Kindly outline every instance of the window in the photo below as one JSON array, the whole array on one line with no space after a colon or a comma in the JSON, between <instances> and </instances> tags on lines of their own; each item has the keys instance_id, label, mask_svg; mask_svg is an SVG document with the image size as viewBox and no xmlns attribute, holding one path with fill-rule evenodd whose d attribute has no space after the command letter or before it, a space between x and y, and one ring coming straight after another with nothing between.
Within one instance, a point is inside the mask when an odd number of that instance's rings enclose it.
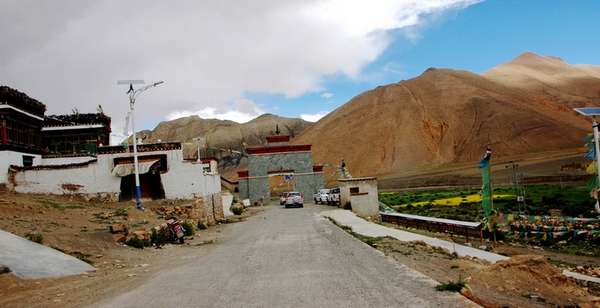
<instances>
[{"instance_id":1,"label":"window","mask_svg":"<svg viewBox=\"0 0 600 308\"><path fill-rule=\"evenodd\" d=\"M350 192L351 196L353 194L358 194L359 192L359 188L357 187L352 187L350 188Z\"/></svg>"},{"instance_id":2,"label":"window","mask_svg":"<svg viewBox=\"0 0 600 308\"><path fill-rule=\"evenodd\" d=\"M29 167L33 166L33 162L34 156L30 156L24 155L22 156L23 162L23 166L28 167Z\"/></svg>"}]
</instances>

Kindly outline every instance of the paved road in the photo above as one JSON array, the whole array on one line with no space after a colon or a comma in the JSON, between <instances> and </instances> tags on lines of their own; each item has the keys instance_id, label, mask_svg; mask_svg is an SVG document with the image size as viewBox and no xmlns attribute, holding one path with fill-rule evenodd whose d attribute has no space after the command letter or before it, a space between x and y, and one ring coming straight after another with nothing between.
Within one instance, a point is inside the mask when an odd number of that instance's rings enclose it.
<instances>
[{"instance_id":1,"label":"paved road","mask_svg":"<svg viewBox=\"0 0 600 308\"><path fill-rule=\"evenodd\" d=\"M349 235L322 217L319 212L328 210L327 206L306 204L305 208L289 209L274 205L265 207L265 211L250 218L245 222L232 225L229 234L216 245L196 255L181 267L159 273L144 284L133 290L95 305L99 307L341 307L456 307L472 306L468 301L454 293L434 291L436 282L396 262Z\"/></svg>"}]
</instances>

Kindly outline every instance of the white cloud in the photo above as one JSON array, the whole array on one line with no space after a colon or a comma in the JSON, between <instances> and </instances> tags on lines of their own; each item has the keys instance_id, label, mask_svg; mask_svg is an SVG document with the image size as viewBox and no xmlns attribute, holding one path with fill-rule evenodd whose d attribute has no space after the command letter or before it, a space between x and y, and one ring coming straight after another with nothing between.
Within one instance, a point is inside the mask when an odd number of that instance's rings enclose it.
<instances>
[{"instance_id":1,"label":"white cloud","mask_svg":"<svg viewBox=\"0 0 600 308\"><path fill-rule=\"evenodd\" d=\"M204 119L212 119L229 120L241 123L245 123L250 121L260 115L264 113L259 107L250 100L241 99L235 101L235 106L228 108L223 108L219 109L212 107L208 107L195 111L175 111L166 116L168 120L169 120L196 115Z\"/></svg>"},{"instance_id":2,"label":"white cloud","mask_svg":"<svg viewBox=\"0 0 600 308\"><path fill-rule=\"evenodd\" d=\"M321 97L325 98L329 98L335 95L332 93L326 92L322 94L321 93Z\"/></svg>"},{"instance_id":3,"label":"white cloud","mask_svg":"<svg viewBox=\"0 0 600 308\"><path fill-rule=\"evenodd\" d=\"M341 0L239 1L95 1L63 0L59 6L42 1L6 1L0 13L0 68L3 84L17 89L46 104L49 114L66 114L76 107L81 113L94 112L99 103L113 120L113 131L121 131L129 106L126 86L116 86L116 81L122 79L144 79L148 84L163 79L165 84L142 93L136 100L136 129L153 128L158 122L178 116L197 114L201 116L245 122L265 111L278 110L273 106L260 106L243 98L245 93L261 93L280 94L290 98L325 90L322 83L326 76L338 75L357 80L364 67L378 58L393 39L386 31L419 25L425 16L468 6L478 0L400 0L348 1Z\"/></svg>"},{"instance_id":4,"label":"white cloud","mask_svg":"<svg viewBox=\"0 0 600 308\"><path fill-rule=\"evenodd\" d=\"M321 111L315 114L301 114L301 119L311 122L316 122L325 116L330 112L328 111Z\"/></svg>"}]
</instances>

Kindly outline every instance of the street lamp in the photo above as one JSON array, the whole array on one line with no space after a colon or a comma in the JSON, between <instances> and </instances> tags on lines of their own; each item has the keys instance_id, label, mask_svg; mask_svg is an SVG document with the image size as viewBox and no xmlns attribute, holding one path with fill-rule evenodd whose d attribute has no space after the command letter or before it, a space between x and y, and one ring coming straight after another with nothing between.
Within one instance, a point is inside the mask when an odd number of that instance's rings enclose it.
<instances>
[{"instance_id":1,"label":"street lamp","mask_svg":"<svg viewBox=\"0 0 600 308\"><path fill-rule=\"evenodd\" d=\"M129 96L131 113L130 117L133 134L134 163L135 176L136 188L136 204L138 210L142 210L141 194L139 176L139 169L137 151L137 144L135 127L134 120L134 106L136 97L142 92L150 88L158 85L163 83L163 81L159 81L152 84L144 87L134 91L133 84L144 84L144 80L119 80L116 84L129 84L130 86L129 91L126 93L130 95Z\"/></svg>"},{"instance_id":2,"label":"street lamp","mask_svg":"<svg viewBox=\"0 0 600 308\"><path fill-rule=\"evenodd\" d=\"M201 144L205 139L202 137L195 137L191 140L198 141L197 146L198 151L197 154L197 162L199 163L201 161L200 156L200 148Z\"/></svg>"},{"instance_id":3,"label":"street lamp","mask_svg":"<svg viewBox=\"0 0 600 308\"><path fill-rule=\"evenodd\" d=\"M599 135L598 125L596 120L596 116L600 114L600 107L589 107L587 108L574 108L575 111L583 115L588 116L592 116L592 120L594 139L595 149L595 153L596 165L598 173L596 176L596 187L599 184L598 179L598 175L600 175L600 161L598 158L600 154L599 145L598 139Z\"/></svg>"}]
</instances>

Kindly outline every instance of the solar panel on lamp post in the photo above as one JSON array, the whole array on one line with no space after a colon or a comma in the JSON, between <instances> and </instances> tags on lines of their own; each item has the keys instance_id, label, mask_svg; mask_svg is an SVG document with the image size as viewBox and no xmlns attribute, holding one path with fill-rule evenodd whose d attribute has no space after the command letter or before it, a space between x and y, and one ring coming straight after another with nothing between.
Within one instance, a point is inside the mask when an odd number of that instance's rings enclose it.
<instances>
[{"instance_id":1,"label":"solar panel on lamp post","mask_svg":"<svg viewBox=\"0 0 600 308\"><path fill-rule=\"evenodd\" d=\"M600 154L599 148L600 148L598 140L599 133L598 126L596 119L596 115L600 115L600 107L588 107L586 108L574 108L575 111L583 115L592 117L593 130L594 138L596 166L597 168L596 182L598 186L598 175L600 175L600 164L598 158Z\"/></svg>"},{"instance_id":2,"label":"solar panel on lamp post","mask_svg":"<svg viewBox=\"0 0 600 308\"><path fill-rule=\"evenodd\" d=\"M130 86L129 91L126 93L129 94L130 106L131 113L130 117L133 134L134 164L135 179L136 187L136 205L138 210L142 210L143 208L141 200L141 193L139 175L139 166L137 152L137 143L135 127L134 118L134 106L136 97L142 92L150 88L158 85L163 83L163 81L159 81L152 84L136 90L135 91L132 84L144 84L144 80L119 80L116 84L129 84Z\"/></svg>"}]
</instances>

